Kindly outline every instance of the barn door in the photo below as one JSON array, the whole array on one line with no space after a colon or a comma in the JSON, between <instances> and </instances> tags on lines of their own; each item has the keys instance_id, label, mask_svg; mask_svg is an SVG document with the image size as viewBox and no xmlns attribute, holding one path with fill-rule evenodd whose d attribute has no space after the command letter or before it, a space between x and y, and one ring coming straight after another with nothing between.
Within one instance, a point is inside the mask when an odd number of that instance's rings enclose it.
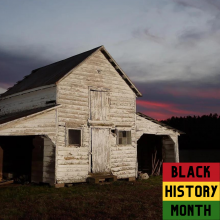
<instances>
[{"instance_id":1,"label":"barn door","mask_svg":"<svg viewBox=\"0 0 220 220\"><path fill-rule=\"evenodd\" d=\"M91 159L92 173L109 173L110 171L110 154L109 141L110 129L106 128L92 128L91 133L92 131L92 157Z\"/></svg>"},{"instance_id":2,"label":"barn door","mask_svg":"<svg viewBox=\"0 0 220 220\"><path fill-rule=\"evenodd\" d=\"M109 96L108 92L104 91L100 91L92 90L90 92L90 119L94 121L104 121L108 120L109 106Z\"/></svg>"}]
</instances>

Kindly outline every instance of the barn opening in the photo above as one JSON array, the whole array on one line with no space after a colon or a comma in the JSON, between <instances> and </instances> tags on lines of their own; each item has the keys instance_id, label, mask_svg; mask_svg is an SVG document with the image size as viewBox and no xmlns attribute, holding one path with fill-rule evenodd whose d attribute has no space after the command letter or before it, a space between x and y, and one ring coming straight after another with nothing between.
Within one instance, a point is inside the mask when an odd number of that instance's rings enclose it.
<instances>
[{"instance_id":1,"label":"barn opening","mask_svg":"<svg viewBox=\"0 0 220 220\"><path fill-rule=\"evenodd\" d=\"M137 143L137 147L138 167L138 171L141 171L150 175L152 174L153 163L154 157L157 164L157 161L160 161L158 162L159 164L162 160L162 136L153 135L149 134L143 134Z\"/></svg>"},{"instance_id":2,"label":"barn opening","mask_svg":"<svg viewBox=\"0 0 220 220\"><path fill-rule=\"evenodd\" d=\"M137 143L137 152L138 166L138 170L151 175L153 171L157 171L160 167L159 173L162 174L162 166L159 165L163 162L175 162L175 153L174 149L175 145L171 138L167 135L159 135L147 134L143 134ZM153 169L155 168L156 170Z\"/></svg>"},{"instance_id":3,"label":"barn opening","mask_svg":"<svg viewBox=\"0 0 220 220\"><path fill-rule=\"evenodd\" d=\"M51 153L51 147L50 149L49 156L50 154L49 161L47 156L48 152L47 150L48 146L45 145L45 139L41 136L0 136L0 180L12 179L16 182L21 183L30 182L34 182L38 183L43 182L49 178L54 178L55 164L54 160L55 156L55 151Z\"/></svg>"}]
</instances>

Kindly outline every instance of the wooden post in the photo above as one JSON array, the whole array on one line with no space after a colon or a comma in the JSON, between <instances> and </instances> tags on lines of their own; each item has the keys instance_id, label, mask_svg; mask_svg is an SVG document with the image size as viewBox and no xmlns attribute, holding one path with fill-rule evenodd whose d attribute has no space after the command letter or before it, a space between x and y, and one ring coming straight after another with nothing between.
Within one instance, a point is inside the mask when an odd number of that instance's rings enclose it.
<instances>
[{"instance_id":1,"label":"wooden post","mask_svg":"<svg viewBox=\"0 0 220 220\"><path fill-rule=\"evenodd\" d=\"M3 176L3 150L0 145L0 182L2 180Z\"/></svg>"}]
</instances>

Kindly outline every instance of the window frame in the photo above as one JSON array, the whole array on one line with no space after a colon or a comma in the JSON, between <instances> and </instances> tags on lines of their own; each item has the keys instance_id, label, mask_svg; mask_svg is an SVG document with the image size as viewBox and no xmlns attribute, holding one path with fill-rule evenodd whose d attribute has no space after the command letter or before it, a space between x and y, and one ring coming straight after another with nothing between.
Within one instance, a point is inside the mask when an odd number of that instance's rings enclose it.
<instances>
[{"instance_id":1,"label":"window frame","mask_svg":"<svg viewBox=\"0 0 220 220\"><path fill-rule=\"evenodd\" d=\"M120 146L131 146L132 144L132 133L130 129L127 130L123 129L118 129L116 130L117 138L117 145ZM120 139L119 134L121 132L130 132L130 142L128 145L127 141L128 143L127 139L128 141L128 135L126 138L126 144L119 144L119 137Z\"/></svg>"},{"instance_id":2,"label":"window frame","mask_svg":"<svg viewBox=\"0 0 220 220\"><path fill-rule=\"evenodd\" d=\"M66 146L69 147L73 147L78 148L82 147L83 140L82 136L84 135L82 135L83 129L81 128L67 128L66 131ZM70 144L69 141L69 130L75 130L80 131L80 145L74 144Z\"/></svg>"}]
</instances>

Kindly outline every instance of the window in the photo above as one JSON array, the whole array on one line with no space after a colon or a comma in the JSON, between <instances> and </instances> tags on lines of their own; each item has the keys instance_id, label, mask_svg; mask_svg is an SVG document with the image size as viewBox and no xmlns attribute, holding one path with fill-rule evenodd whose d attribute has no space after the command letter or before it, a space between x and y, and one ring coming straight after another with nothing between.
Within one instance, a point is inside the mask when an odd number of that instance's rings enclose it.
<instances>
[{"instance_id":1,"label":"window","mask_svg":"<svg viewBox=\"0 0 220 220\"><path fill-rule=\"evenodd\" d=\"M131 143L131 131L118 131L118 144L121 145L130 145Z\"/></svg>"},{"instance_id":2,"label":"window","mask_svg":"<svg viewBox=\"0 0 220 220\"><path fill-rule=\"evenodd\" d=\"M68 132L69 145L72 145L80 147L81 145L81 130L69 129Z\"/></svg>"}]
</instances>

